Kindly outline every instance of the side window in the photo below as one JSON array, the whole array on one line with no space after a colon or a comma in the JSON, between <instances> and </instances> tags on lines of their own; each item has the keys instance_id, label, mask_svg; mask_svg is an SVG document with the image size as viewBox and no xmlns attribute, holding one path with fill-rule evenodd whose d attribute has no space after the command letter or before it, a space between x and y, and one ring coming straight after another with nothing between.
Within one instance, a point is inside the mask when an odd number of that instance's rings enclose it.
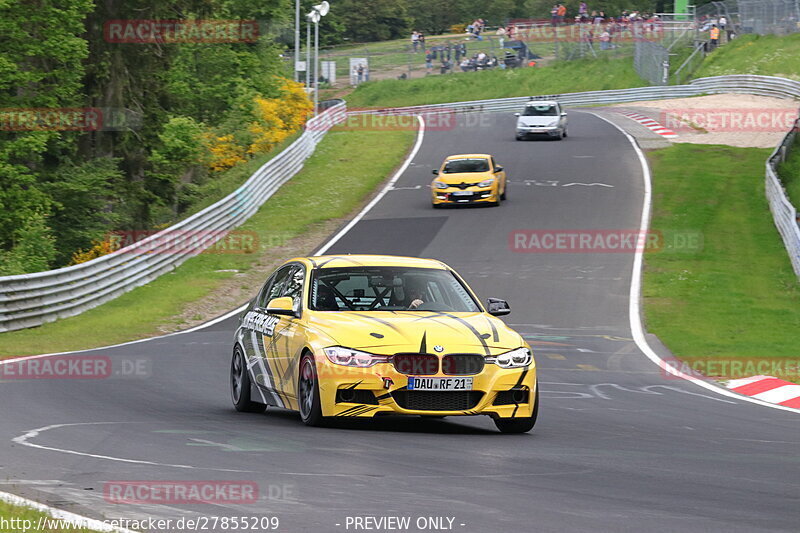
<instances>
[{"instance_id":1,"label":"side window","mask_svg":"<svg viewBox=\"0 0 800 533\"><path fill-rule=\"evenodd\" d=\"M269 301L280 296L281 291L288 277L294 266L290 265L281 269L272 276L271 280L266 283L259 297L257 306L265 309Z\"/></svg>"},{"instance_id":2,"label":"side window","mask_svg":"<svg viewBox=\"0 0 800 533\"><path fill-rule=\"evenodd\" d=\"M299 306L301 302L305 283L305 269L299 265L292 265L288 271L288 275L280 290L279 297L292 297L295 306Z\"/></svg>"}]
</instances>

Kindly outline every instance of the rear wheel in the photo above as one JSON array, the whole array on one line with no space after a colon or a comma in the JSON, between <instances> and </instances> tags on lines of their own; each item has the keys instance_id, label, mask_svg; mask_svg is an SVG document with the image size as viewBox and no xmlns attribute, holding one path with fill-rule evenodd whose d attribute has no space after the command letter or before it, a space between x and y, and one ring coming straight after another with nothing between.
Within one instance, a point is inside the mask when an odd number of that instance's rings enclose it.
<instances>
[{"instance_id":1,"label":"rear wheel","mask_svg":"<svg viewBox=\"0 0 800 533\"><path fill-rule=\"evenodd\" d=\"M298 391L298 397L300 413L303 423L309 426L320 426L324 424L325 419L322 415L317 371L315 365L314 358L311 353L307 353L302 356L300 367L300 375Z\"/></svg>"},{"instance_id":2,"label":"rear wheel","mask_svg":"<svg viewBox=\"0 0 800 533\"><path fill-rule=\"evenodd\" d=\"M530 417L518 418L500 418L493 420L498 430L503 433L516 434L528 432L534 427L538 416L539 402L539 392L538 385L535 395L535 403L533 412Z\"/></svg>"},{"instance_id":3,"label":"rear wheel","mask_svg":"<svg viewBox=\"0 0 800 533\"><path fill-rule=\"evenodd\" d=\"M248 412L259 413L263 412L267 409L267 405L260 403L251 400L251 383L246 361L241 348L237 345L234 350L231 365L231 374L230 379L232 399L235 409L240 412Z\"/></svg>"}]
</instances>

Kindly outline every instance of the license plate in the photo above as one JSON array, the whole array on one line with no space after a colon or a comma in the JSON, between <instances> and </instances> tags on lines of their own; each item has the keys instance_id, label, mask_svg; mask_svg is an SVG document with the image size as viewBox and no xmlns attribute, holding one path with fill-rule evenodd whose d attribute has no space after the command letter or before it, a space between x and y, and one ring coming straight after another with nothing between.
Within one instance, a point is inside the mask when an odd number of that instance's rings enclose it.
<instances>
[{"instance_id":1,"label":"license plate","mask_svg":"<svg viewBox=\"0 0 800 533\"><path fill-rule=\"evenodd\" d=\"M459 378L454 377L450 378L441 378L437 377L433 378L425 377L408 377L408 390L435 391L468 391L472 390L473 384L473 377Z\"/></svg>"},{"instance_id":2,"label":"license plate","mask_svg":"<svg viewBox=\"0 0 800 533\"><path fill-rule=\"evenodd\" d=\"M455 191L451 193L454 196L471 196L473 192L469 191Z\"/></svg>"}]
</instances>

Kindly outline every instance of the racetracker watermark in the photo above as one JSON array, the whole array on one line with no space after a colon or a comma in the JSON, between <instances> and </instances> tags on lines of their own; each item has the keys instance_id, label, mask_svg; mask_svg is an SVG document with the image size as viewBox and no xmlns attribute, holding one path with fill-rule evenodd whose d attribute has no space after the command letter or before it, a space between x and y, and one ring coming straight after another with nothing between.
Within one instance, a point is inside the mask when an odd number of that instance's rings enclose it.
<instances>
[{"instance_id":1,"label":"racetracker watermark","mask_svg":"<svg viewBox=\"0 0 800 533\"><path fill-rule=\"evenodd\" d=\"M0 365L0 381L5 380L73 379L82 380L118 378L124 379L137 378L148 378L152 376L152 360L148 358L113 358L101 355L56 355L58 356L22 358L3 361Z\"/></svg>"},{"instance_id":2,"label":"racetracker watermark","mask_svg":"<svg viewBox=\"0 0 800 533\"><path fill-rule=\"evenodd\" d=\"M518 253L634 253L638 252L649 253L659 252L694 253L701 250L703 245L702 233L694 231L668 231L614 230L572 229L570 230L516 230L509 233L508 242L510 251Z\"/></svg>"},{"instance_id":3,"label":"racetracker watermark","mask_svg":"<svg viewBox=\"0 0 800 533\"><path fill-rule=\"evenodd\" d=\"M355 108L348 110L343 120L333 127L333 131L416 131L419 127L418 116L423 117L426 131L450 131L460 128L476 128L488 125L490 118L483 114L473 114L457 113L455 109L442 108L430 109L399 109L388 110L381 108ZM324 130L327 126L323 123L310 123L307 127L311 129L318 128Z\"/></svg>"},{"instance_id":4,"label":"racetracker watermark","mask_svg":"<svg viewBox=\"0 0 800 533\"><path fill-rule=\"evenodd\" d=\"M685 131L744 132L777 132L784 133L794 128L798 113L797 109L765 108L737 108L695 109L675 109L661 112L660 123L673 131Z\"/></svg>"},{"instance_id":5,"label":"racetracker watermark","mask_svg":"<svg viewBox=\"0 0 800 533\"><path fill-rule=\"evenodd\" d=\"M210 480L208 481L109 481L104 484L103 495L106 502L117 504L253 504L259 499L259 485L253 481L220 481Z\"/></svg>"},{"instance_id":6,"label":"racetracker watermark","mask_svg":"<svg viewBox=\"0 0 800 533\"><path fill-rule=\"evenodd\" d=\"M0 131L123 131L139 129L142 123L141 114L122 108L111 108L85 107L83 108L0 108Z\"/></svg>"},{"instance_id":7,"label":"racetracker watermark","mask_svg":"<svg viewBox=\"0 0 800 533\"><path fill-rule=\"evenodd\" d=\"M516 25L512 33L513 39L520 39L527 42L551 43L555 41L562 42L579 42L592 43L599 42L600 35L608 31L613 43L659 40L664 37L664 27L660 24L642 24L623 26L617 23L581 24L575 24L552 26L551 21L537 20Z\"/></svg>"},{"instance_id":8,"label":"racetracker watermark","mask_svg":"<svg viewBox=\"0 0 800 533\"><path fill-rule=\"evenodd\" d=\"M183 43L232 43L241 42L252 43L257 42L260 34L258 21L252 20L171 20L140 19L130 19L126 20L109 20L104 25L104 39L110 43L160 44Z\"/></svg>"},{"instance_id":9,"label":"racetracker watermark","mask_svg":"<svg viewBox=\"0 0 800 533\"><path fill-rule=\"evenodd\" d=\"M723 378L736 379L754 376L780 376L784 378L800 379L800 357L783 359L773 358L732 358L724 359L716 358L689 360L683 360L676 358L664 358L665 365L662 369L662 373L665 379L682 379L674 371L699 379Z\"/></svg>"},{"instance_id":10,"label":"racetracker watermark","mask_svg":"<svg viewBox=\"0 0 800 533\"><path fill-rule=\"evenodd\" d=\"M257 252L260 248L259 234L253 231L239 230L226 231L221 230L132 230L113 232L106 236L106 241L113 252L118 254L131 253L138 255L142 253L174 255L195 255L200 253L211 254L249 254ZM283 245L288 240L287 236L276 235L270 238L268 244L274 246ZM139 244L133 249L127 248L135 244Z\"/></svg>"}]
</instances>

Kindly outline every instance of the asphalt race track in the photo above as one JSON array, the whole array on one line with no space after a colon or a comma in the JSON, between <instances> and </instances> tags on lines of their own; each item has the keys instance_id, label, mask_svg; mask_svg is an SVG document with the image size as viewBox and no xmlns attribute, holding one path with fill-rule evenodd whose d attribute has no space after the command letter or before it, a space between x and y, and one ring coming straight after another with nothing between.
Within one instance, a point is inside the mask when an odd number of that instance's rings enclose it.
<instances>
[{"instance_id":1,"label":"asphalt race track","mask_svg":"<svg viewBox=\"0 0 800 533\"><path fill-rule=\"evenodd\" d=\"M76 512L113 518L216 516L278 516L282 532L346 532L347 516L411 516L413 532L417 517L453 517L453 530L466 532L613 531L799 531L800 515L800 415L726 397L663 373L634 344L627 315L633 253L520 253L510 250L509 233L522 229L639 229L644 189L640 164L627 139L611 125L588 113L572 111L567 140L514 142L513 115L476 115L452 131L427 130L421 151L394 187L330 252L407 254L442 259L461 273L480 296L509 299L513 312L505 319L527 338L536 352L542 393L539 423L529 435L501 435L488 417L443 419L397 418L351 422L332 429L305 428L296 414L273 409L262 415L235 413L229 400L228 377L235 317L194 332L88 353L111 357L116 366L143 360L151 376L95 380L10 380L0 383L0 488ZM448 154L491 152L509 173L509 200L498 208L431 209L428 197L431 172ZM260 501L249 505L132 505L108 503L103 497L104 482L111 480L250 480L259 484Z\"/></svg>"}]
</instances>

